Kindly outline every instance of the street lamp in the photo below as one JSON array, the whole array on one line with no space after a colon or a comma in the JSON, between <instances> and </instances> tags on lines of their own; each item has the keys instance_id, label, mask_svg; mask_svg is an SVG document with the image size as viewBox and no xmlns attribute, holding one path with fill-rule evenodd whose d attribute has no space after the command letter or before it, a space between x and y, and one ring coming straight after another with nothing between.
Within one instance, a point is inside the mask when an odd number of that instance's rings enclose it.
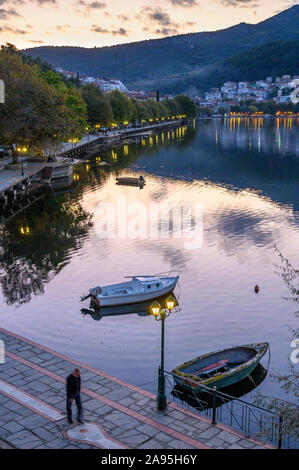
<instances>
[{"instance_id":1,"label":"street lamp","mask_svg":"<svg viewBox=\"0 0 299 470\"><path fill-rule=\"evenodd\" d=\"M20 155L23 151L24 155L27 151L27 147L18 147L17 150ZM24 158L22 155L21 164L21 175L24 176L24 164L23 162Z\"/></svg>"},{"instance_id":2,"label":"street lamp","mask_svg":"<svg viewBox=\"0 0 299 470\"><path fill-rule=\"evenodd\" d=\"M157 406L158 411L164 411L167 407L167 403L165 389L164 363L164 347L165 325L165 320L170 314L176 303L174 298L171 294L166 300L166 307L162 308L158 302L154 302L151 307L151 312L154 316L157 321L161 321L161 362L159 367L158 378Z\"/></svg>"}]
</instances>

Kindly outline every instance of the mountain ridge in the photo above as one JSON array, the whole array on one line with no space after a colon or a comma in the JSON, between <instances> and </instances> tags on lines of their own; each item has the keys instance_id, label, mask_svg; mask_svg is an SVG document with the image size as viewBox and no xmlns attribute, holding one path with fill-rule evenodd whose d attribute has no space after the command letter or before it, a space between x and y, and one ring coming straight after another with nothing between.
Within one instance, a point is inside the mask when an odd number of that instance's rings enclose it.
<instances>
[{"instance_id":1,"label":"mountain ridge","mask_svg":"<svg viewBox=\"0 0 299 470\"><path fill-rule=\"evenodd\" d=\"M151 82L159 87L159 80L164 80L176 73L191 74L202 71L220 61L249 50L254 47L281 40L286 41L299 39L299 5L295 5L257 24L242 23L217 31L190 33L158 39L153 39L98 48L85 48L78 46L43 46L27 49L26 53L45 60L54 66L59 67L86 75L115 77L120 79L128 86L147 83L146 88L152 88Z\"/></svg>"}]
</instances>

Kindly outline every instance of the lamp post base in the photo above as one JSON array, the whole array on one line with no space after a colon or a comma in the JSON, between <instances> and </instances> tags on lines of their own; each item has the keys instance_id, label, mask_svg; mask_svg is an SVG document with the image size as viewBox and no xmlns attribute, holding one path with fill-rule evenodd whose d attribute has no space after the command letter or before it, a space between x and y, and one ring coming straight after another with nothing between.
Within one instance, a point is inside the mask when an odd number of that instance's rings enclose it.
<instances>
[{"instance_id":1,"label":"lamp post base","mask_svg":"<svg viewBox=\"0 0 299 470\"><path fill-rule=\"evenodd\" d=\"M156 400L157 402L157 410L162 411L166 410L167 408L167 401L165 393L165 378L163 373L159 367L158 384L158 391Z\"/></svg>"}]
</instances>

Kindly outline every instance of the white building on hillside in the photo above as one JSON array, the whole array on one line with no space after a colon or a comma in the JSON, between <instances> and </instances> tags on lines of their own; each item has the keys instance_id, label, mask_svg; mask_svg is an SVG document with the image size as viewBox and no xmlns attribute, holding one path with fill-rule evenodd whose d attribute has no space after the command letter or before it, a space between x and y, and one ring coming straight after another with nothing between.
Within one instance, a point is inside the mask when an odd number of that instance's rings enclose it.
<instances>
[{"instance_id":1,"label":"white building on hillside","mask_svg":"<svg viewBox=\"0 0 299 470\"><path fill-rule=\"evenodd\" d=\"M99 87L104 92L102 93L107 93L116 90L118 90L122 92L126 92L128 91L124 84L119 80L110 80L98 79L95 81L95 85Z\"/></svg>"}]
</instances>

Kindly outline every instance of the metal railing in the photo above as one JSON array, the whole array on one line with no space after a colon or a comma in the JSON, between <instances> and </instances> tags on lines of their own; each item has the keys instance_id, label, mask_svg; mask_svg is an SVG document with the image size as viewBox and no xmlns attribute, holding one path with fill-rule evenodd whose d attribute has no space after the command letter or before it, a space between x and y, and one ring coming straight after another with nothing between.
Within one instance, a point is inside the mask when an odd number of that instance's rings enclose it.
<instances>
[{"instance_id":1,"label":"metal railing","mask_svg":"<svg viewBox=\"0 0 299 470\"><path fill-rule=\"evenodd\" d=\"M290 448L291 437L284 430L284 426L282 418L274 413L274 412L219 391L199 384L195 381L188 378L188 382L183 387L177 384L176 379L182 380L182 378L168 371L164 371L165 376L167 399L174 401L178 400L182 405L192 408L192 411L202 414L210 418L213 425L219 422L231 427L240 432L246 437L252 437L264 442L268 442L279 448ZM194 384L194 389L191 384Z\"/></svg>"}]
</instances>

